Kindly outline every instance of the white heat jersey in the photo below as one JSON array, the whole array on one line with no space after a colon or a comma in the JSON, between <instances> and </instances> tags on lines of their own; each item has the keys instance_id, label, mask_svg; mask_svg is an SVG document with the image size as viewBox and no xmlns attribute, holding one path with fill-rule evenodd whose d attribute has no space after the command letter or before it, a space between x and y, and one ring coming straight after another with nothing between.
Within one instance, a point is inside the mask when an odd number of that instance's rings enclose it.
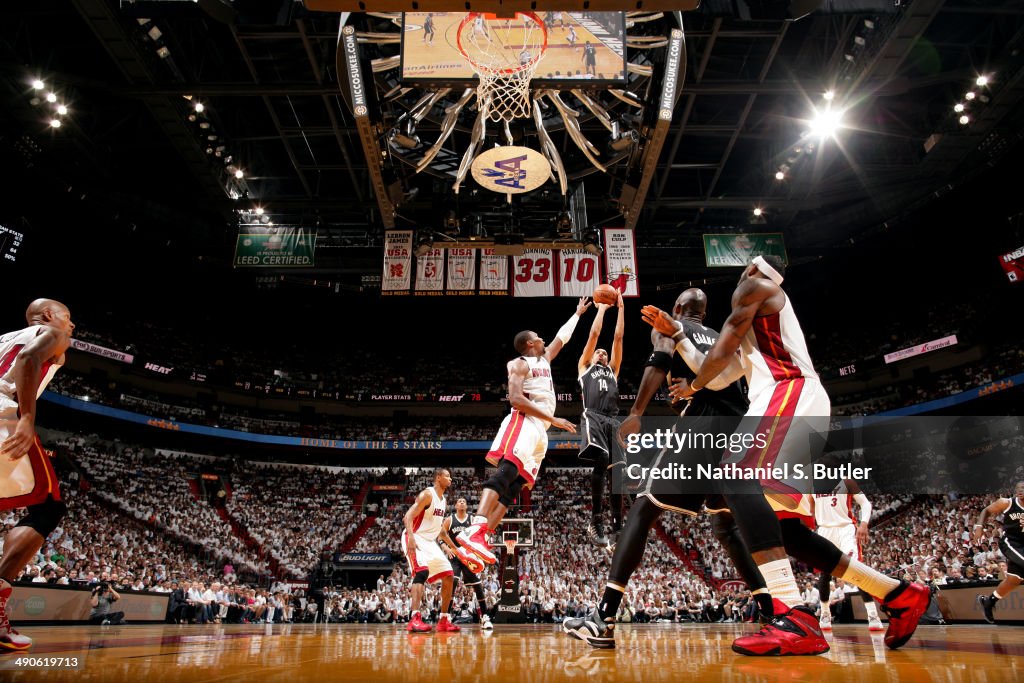
<instances>
[{"instance_id":1,"label":"white heat jersey","mask_svg":"<svg viewBox=\"0 0 1024 683\"><path fill-rule=\"evenodd\" d=\"M14 374L15 363L18 353L40 333L45 326L41 325L36 325L21 330L4 334L0 338L0 404L11 405L18 405L15 397L16 389L16 382ZM42 392L60 367L56 364L47 362L43 367L40 381L37 391L37 398Z\"/></svg>"},{"instance_id":2,"label":"white heat jersey","mask_svg":"<svg viewBox=\"0 0 1024 683\"><path fill-rule=\"evenodd\" d=\"M550 365L547 359L543 357L523 356L529 367L530 373L523 383L523 390L525 397L549 414L554 415L556 406L556 396L553 383Z\"/></svg>"},{"instance_id":3,"label":"white heat jersey","mask_svg":"<svg viewBox=\"0 0 1024 683\"><path fill-rule=\"evenodd\" d=\"M414 521L413 528L417 539L435 543L441 530L446 511L446 497L438 496L435 488L432 486L425 490L430 492L432 498L431 505L424 509Z\"/></svg>"},{"instance_id":4,"label":"white heat jersey","mask_svg":"<svg viewBox=\"0 0 1024 683\"><path fill-rule=\"evenodd\" d=\"M778 313L755 317L752 325L742 342L743 353L750 360L751 374L748 392L752 403L761 392L767 389L773 389L778 382L802 377L818 381L818 376L814 370L807 348L805 338L788 296L784 294L786 303Z\"/></svg>"},{"instance_id":5,"label":"white heat jersey","mask_svg":"<svg viewBox=\"0 0 1024 683\"><path fill-rule=\"evenodd\" d=\"M853 496L848 490L845 482L840 482L830 494L815 494L815 520L818 527L840 527L853 524L857 525L857 520L853 513Z\"/></svg>"}]
</instances>

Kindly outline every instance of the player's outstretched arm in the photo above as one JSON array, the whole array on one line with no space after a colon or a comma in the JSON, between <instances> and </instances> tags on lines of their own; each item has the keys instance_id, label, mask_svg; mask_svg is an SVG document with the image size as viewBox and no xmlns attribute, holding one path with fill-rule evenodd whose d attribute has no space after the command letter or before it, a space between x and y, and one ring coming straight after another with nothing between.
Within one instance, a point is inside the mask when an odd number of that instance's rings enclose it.
<instances>
[{"instance_id":1,"label":"player's outstretched arm","mask_svg":"<svg viewBox=\"0 0 1024 683\"><path fill-rule=\"evenodd\" d=\"M770 287L762 285L760 279L748 279L739 285L732 298L732 312L723 326L719 339L709 351L695 379L687 386L678 391L673 390L672 395L678 398L687 398L703 388L726 368L739 347L742 340L751 327L754 319L763 302L779 290L777 286Z\"/></svg>"},{"instance_id":2,"label":"player's outstretched arm","mask_svg":"<svg viewBox=\"0 0 1024 683\"><path fill-rule=\"evenodd\" d=\"M578 362L578 374L582 375L589 365L597 345L603 326L603 321L604 315L610 305L605 304L596 304L597 313L591 327L587 341Z\"/></svg>"},{"instance_id":3,"label":"player's outstretched arm","mask_svg":"<svg viewBox=\"0 0 1024 683\"><path fill-rule=\"evenodd\" d=\"M618 377L622 356L625 320L624 315L624 303L622 294L619 290L616 304L617 308L617 318L609 364L613 373Z\"/></svg>"},{"instance_id":4,"label":"player's outstretched arm","mask_svg":"<svg viewBox=\"0 0 1024 683\"><path fill-rule=\"evenodd\" d=\"M975 540L980 540L984 534L984 528L988 522L988 518L999 516L1009 509L1012 499L1008 499L1000 498L982 510L978 520L974 527L973 533Z\"/></svg>"},{"instance_id":5,"label":"player's outstretched arm","mask_svg":"<svg viewBox=\"0 0 1024 683\"><path fill-rule=\"evenodd\" d=\"M581 316L590 306L590 300L586 297L580 297L575 314L557 331L555 339L547 346L545 353L545 358L550 362L554 360L564 346L571 338L577 324Z\"/></svg>"}]
</instances>

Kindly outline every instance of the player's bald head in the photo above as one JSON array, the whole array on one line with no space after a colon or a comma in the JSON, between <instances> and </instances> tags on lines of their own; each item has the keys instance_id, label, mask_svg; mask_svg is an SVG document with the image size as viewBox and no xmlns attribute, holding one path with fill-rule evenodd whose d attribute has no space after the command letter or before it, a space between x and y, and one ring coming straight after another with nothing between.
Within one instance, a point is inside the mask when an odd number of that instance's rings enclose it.
<instances>
[{"instance_id":1,"label":"player's bald head","mask_svg":"<svg viewBox=\"0 0 1024 683\"><path fill-rule=\"evenodd\" d=\"M30 303L26 311L26 320L30 323L48 320L48 312L51 316L56 313L69 310L64 304L52 299L40 298Z\"/></svg>"},{"instance_id":2,"label":"player's bald head","mask_svg":"<svg viewBox=\"0 0 1024 683\"><path fill-rule=\"evenodd\" d=\"M680 294L675 303L674 312L678 316L696 316L703 319L706 311L707 301L707 296L700 288L690 288L685 290Z\"/></svg>"}]
</instances>

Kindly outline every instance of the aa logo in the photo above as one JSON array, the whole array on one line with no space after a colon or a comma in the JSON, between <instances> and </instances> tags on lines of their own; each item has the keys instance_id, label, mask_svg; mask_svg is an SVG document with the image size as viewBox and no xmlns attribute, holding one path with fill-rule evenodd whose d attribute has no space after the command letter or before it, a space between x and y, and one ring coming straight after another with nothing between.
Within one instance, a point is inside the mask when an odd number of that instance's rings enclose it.
<instances>
[{"instance_id":1,"label":"aa logo","mask_svg":"<svg viewBox=\"0 0 1024 683\"><path fill-rule=\"evenodd\" d=\"M520 189L525 189L524 185L519 182L527 178L527 170L521 167L528 157L525 155L513 158L496 160L493 168L482 169L486 178L495 178L494 184L509 188Z\"/></svg>"}]
</instances>

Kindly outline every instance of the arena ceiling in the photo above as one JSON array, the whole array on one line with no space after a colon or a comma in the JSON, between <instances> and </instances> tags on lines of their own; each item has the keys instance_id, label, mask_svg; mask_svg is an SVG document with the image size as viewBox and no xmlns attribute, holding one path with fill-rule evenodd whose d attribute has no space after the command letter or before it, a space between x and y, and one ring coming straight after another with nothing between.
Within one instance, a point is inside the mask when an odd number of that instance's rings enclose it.
<instances>
[{"instance_id":1,"label":"arena ceiling","mask_svg":"<svg viewBox=\"0 0 1024 683\"><path fill-rule=\"evenodd\" d=\"M93 0L44 0L1 9L3 162L44 193L73 197L128 229L183 243L209 261L229 263L240 210L264 206L276 224L317 228L318 273L342 279L379 271L381 233L387 225L437 226L453 203L449 184L435 176L397 171L392 177L396 214L384 216L371 171L336 65L340 14L309 11L298 2L180 2ZM584 174L589 226L635 224L642 270L667 283L680 272L704 274L701 234L719 231L783 232L795 263L885 227L989 167L1019 143L1024 115L1024 3L1020 0L834 0L798 21L756 17L770 3L705 1L699 10L680 13L685 39L685 76L674 114L637 214L623 217L623 184L641 168L639 150L618 172ZM833 142L804 137L814 109L828 106L844 111L845 127ZM29 83L41 77L71 110L60 130L49 127L52 114ZM553 182L524 202L553 223L565 203ZM366 35L389 24L387 17L351 15L344 20ZM15 181L11 205L38 196ZM579 103L585 132L600 129ZM464 197L460 213L485 210ZM669 13L655 30L669 30L677 19ZM564 130L555 145L570 151ZM979 74L991 78L983 88L975 85ZM826 90L836 93L830 106L822 99ZM364 42L366 52L384 49Z\"/></svg>"}]
</instances>

